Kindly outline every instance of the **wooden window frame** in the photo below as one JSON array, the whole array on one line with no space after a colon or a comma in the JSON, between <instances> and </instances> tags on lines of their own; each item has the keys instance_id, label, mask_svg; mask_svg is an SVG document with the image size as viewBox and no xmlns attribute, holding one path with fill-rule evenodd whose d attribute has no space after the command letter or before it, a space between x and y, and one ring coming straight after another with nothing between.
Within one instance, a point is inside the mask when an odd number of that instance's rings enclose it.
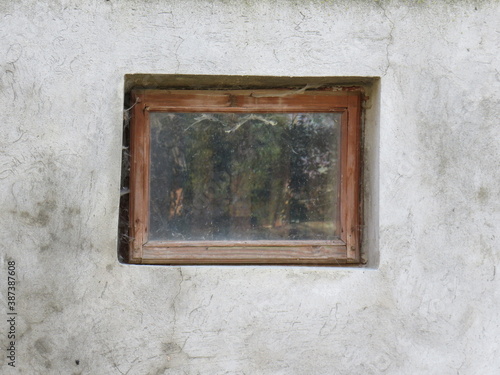
<instances>
[{"instance_id":1,"label":"wooden window frame","mask_svg":"<svg viewBox=\"0 0 500 375\"><path fill-rule=\"evenodd\" d=\"M131 91L131 101L134 105L130 125L130 182L128 263L181 265L226 264L323 265L343 265L360 263L361 221L361 171L361 112L362 90L357 88L346 90L332 88L314 91L270 90L161 90L143 89ZM149 116L150 112L225 112L229 113L310 112L341 112L340 169L340 238L336 240L238 241L148 241L149 200L150 130Z\"/></svg>"}]
</instances>

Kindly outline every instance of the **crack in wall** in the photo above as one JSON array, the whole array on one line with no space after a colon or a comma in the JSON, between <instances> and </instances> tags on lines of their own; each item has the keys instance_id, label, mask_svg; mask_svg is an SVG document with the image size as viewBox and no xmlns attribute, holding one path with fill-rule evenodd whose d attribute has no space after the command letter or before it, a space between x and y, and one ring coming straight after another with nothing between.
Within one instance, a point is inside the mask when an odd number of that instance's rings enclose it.
<instances>
[{"instance_id":1,"label":"crack in wall","mask_svg":"<svg viewBox=\"0 0 500 375\"><path fill-rule=\"evenodd\" d=\"M390 48L394 42L394 38L393 33L395 29L395 25L391 18L387 15L387 12L380 2L377 1L377 5L382 9L383 15L386 18L390 25L389 35L388 38L388 42L386 46L385 56L386 58L386 64L387 64L382 75L382 76L386 76L390 67L391 67L390 56Z\"/></svg>"}]
</instances>

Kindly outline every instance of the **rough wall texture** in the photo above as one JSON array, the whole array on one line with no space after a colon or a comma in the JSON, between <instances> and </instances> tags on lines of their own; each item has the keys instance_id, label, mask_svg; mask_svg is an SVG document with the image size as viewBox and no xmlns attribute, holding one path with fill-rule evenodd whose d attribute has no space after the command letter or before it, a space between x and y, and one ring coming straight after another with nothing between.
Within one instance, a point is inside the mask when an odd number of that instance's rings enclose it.
<instances>
[{"instance_id":1,"label":"rough wall texture","mask_svg":"<svg viewBox=\"0 0 500 375\"><path fill-rule=\"evenodd\" d=\"M497 1L269 1L139 1L52 1L4 0L0 2L0 97L3 107L0 143L0 229L1 247L0 326L2 349L7 348L7 262L14 259L17 268L16 369L9 366L6 351L0 356L2 374L500 374L500 278L497 274L500 257L500 126L500 65L498 56L500 5ZM369 166L369 173L379 175L379 225L368 230L379 233L379 269L356 269L257 267L159 267L119 265L116 254L123 92L123 76L130 73L209 74L309 76L380 76L379 115L379 161Z\"/></svg>"}]
</instances>

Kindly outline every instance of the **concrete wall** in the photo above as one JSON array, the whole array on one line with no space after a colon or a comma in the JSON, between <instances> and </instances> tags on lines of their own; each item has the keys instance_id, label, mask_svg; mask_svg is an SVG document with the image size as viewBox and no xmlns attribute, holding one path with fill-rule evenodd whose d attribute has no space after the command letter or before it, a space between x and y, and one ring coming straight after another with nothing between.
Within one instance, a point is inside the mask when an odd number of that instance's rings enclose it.
<instances>
[{"instance_id":1,"label":"concrete wall","mask_svg":"<svg viewBox=\"0 0 500 375\"><path fill-rule=\"evenodd\" d=\"M1 374L500 374L500 278L499 274L500 168L500 66L498 57L500 5L497 1L269 1L141 1L137 0L57 1L0 0L0 95L2 114L0 145L0 231L1 247L0 326L2 349L8 348L7 261L16 261L16 369L8 365L7 351L0 355ZM116 252L124 75L132 73L297 76L356 76L381 77L367 128L372 155L367 166L374 214L367 229L380 256L378 267L361 269L278 267L165 267L121 265Z\"/></svg>"}]
</instances>

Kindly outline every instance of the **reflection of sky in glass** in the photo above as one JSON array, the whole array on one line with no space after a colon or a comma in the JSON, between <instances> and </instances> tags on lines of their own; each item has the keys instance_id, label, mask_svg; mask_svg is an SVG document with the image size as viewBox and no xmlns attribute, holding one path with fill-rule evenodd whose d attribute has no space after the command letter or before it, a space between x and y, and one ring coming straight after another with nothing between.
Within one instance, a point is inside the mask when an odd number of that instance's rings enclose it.
<instances>
[{"instance_id":1,"label":"reflection of sky in glass","mask_svg":"<svg viewBox=\"0 0 500 375\"><path fill-rule=\"evenodd\" d=\"M263 114L211 113L163 113L155 112L150 114L151 129L150 214L149 240L156 240L330 240L338 237L339 131L340 113L267 113Z\"/></svg>"}]
</instances>

